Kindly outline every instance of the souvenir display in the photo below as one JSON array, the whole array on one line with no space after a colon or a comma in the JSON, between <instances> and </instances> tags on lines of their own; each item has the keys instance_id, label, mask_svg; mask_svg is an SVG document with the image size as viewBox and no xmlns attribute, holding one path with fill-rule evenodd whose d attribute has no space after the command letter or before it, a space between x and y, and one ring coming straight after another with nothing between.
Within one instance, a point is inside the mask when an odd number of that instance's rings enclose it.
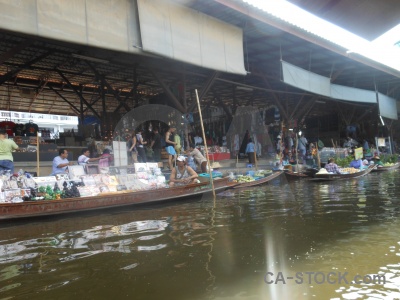
<instances>
[{"instance_id":1,"label":"souvenir display","mask_svg":"<svg viewBox=\"0 0 400 300\"><path fill-rule=\"evenodd\" d=\"M22 169L15 175L8 174L0 176L0 203L16 203L24 201L53 200L57 200L66 198L85 197L97 196L103 193L122 193L155 189L169 187L166 183L166 178L162 173L157 163L135 163L133 167L127 168L116 167L102 168L100 169L96 166L92 168L86 168L80 165L68 166L68 174L58 174L54 176L33 177L28 173L24 173Z\"/></svg>"}]
</instances>

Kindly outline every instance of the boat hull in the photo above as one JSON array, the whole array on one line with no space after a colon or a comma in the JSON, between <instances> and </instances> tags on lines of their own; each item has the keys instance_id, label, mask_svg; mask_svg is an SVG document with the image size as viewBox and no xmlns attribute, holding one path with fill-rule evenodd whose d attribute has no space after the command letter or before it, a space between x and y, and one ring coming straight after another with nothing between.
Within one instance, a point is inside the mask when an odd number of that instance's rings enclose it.
<instances>
[{"instance_id":1,"label":"boat hull","mask_svg":"<svg viewBox=\"0 0 400 300\"><path fill-rule=\"evenodd\" d=\"M329 181L344 180L361 177L366 175L370 173L375 167L376 166L369 166L368 169L355 173L349 174L315 174L314 177L309 179L309 180L314 181Z\"/></svg>"},{"instance_id":2,"label":"boat hull","mask_svg":"<svg viewBox=\"0 0 400 300\"><path fill-rule=\"evenodd\" d=\"M283 172L284 171L277 171L279 172L274 172L270 175L261 179L249 182L241 183L238 184L232 187L234 189L244 188L249 187L261 185L266 183L280 176Z\"/></svg>"},{"instance_id":3,"label":"boat hull","mask_svg":"<svg viewBox=\"0 0 400 300\"><path fill-rule=\"evenodd\" d=\"M384 167L378 167L372 170L372 172L382 172L394 170L400 167L400 163L396 163L392 166Z\"/></svg>"},{"instance_id":4,"label":"boat hull","mask_svg":"<svg viewBox=\"0 0 400 300\"><path fill-rule=\"evenodd\" d=\"M0 220L14 219L41 216L45 216L94 210L125 206L130 205L144 204L158 202L170 201L188 197L198 196L212 191L209 183L204 183L192 184L184 186L143 191L102 194L97 196L87 197L69 198L57 200L27 201L20 203L0 203ZM228 178L225 178L214 181L214 186L216 191L221 191L236 184L228 182Z\"/></svg>"},{"instance_id":5,"label":"boat hull","mask_svg":"<svg viewBox=\"0 0 400 300\"><path fill-rule=\"evenodd\" d=\"M297 172L285 171L285 176L287 180L295 180L309 178L311 177L306 174L301 172Z\"/></svg>"}]
</instances>

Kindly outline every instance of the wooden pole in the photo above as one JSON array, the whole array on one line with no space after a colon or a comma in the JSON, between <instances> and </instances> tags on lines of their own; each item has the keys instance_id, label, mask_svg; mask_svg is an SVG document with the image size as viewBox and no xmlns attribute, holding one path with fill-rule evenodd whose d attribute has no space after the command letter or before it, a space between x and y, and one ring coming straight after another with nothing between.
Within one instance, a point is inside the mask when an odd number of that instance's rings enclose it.
<instances>
[{"instance_id":1,"label":"wooden pole","mask_svg":"<svg viewBox=\"0 0 400 300\"><path fill-rule=\"evenodd\" d=\"M120 141L121 137L119 135L118 142L118 146L119 160L119 166L121 166L121 145Z\"/></svg>"},{"instance_id":2,"label":"wooden pole","mask_svg":"<svg viewBox=\"0 0 400 300\"><path fill-rule=\"evenodd\" d=\"M202 115L199 98L197 89L195 89L195 91L197 103L199 114L201 127L202 129L203 140L204 142L206 157L208 166L208 168L210 179L214 199L214 201L216 197L214 185L212 175L211 167L209 158L208 153L207 141L206 139L205 132L204 128Z\"/></svg>"},{"instance_id":3,"label":"wooden pole","mask_svg":"<svg viewBox=\"0 0 400 300\"><path fill-rule=\"evenodd\" d=\"M316 147L317 161L318 169L321 169L320 155L319 154L318 144L317 142Z\"/></svg>"},{"instance_id":4,"label":"wooden pole","mask_svg":"<svg viewBox=\"0 0 400 300\"><path fill-rule=\"evenodd\" d=\"M298 145L298 134L296 131L295 136L296 134L295 143L295 150L296 166L296 172L300 173L299 171L298 156L298 149L297 151Z\"/></svg>"},{"instance_id":5,"label":"wooden pole","mask_svg":"<svg viewBox=\"0 0 400 300\"><path fill-rule=\"evenodd\" d=\"M39 153L40 149L40 141L39 132L37 132L37 175L39 178L40 174L40 157Z\"/></svg>"}]
</instances>

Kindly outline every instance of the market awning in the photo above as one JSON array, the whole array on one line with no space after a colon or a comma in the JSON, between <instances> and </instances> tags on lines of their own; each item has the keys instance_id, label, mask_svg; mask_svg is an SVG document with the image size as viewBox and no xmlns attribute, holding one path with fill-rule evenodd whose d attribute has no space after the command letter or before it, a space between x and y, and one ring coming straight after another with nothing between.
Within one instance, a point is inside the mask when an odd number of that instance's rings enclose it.
<instances>
[{"instance_id":1,"label":"market awning","mask_svg":"<svg viewBox=\"0 0 400 300\"><path fill-rule=\"evenodd\" d=\"M355 88L339 85L331 84L329 78L325 77L303 69L283 61L281 61L282 67L283 81L287 84L309 92L331 98L353 102L372 103L379 103L380 116L397 120L397 105L396 100L381 93L373 91Z\"/></svg>"},{"instance_id":2,"label":"market awning","mask_svg":"<svg viewBox=\"0 0 400 300\"><path fill-rule=\"evenodd\" d=\"M242 29L216 19L212 17L186 7L175 4L169 1L151 0L138 0L138 5L140 28L143 50L162 56L207 68L230 73L243 74L247 74L244 65L243 40L243 33Z\"/></svg>"}]
</instances>

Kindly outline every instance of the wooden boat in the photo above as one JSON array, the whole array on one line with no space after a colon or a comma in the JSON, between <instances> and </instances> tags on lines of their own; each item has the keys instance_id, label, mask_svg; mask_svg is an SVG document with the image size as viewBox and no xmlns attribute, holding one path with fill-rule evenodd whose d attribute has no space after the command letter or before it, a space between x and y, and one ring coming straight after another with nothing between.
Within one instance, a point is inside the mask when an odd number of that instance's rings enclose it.
<instances>
[{"instance_id":1,"label":"wooden boat","mask_svg":"<svg viewBox=\"0 0 400 300\"><path fill-rule=\"evenodd\" d=\"M366 175L370 173L375 167L376 166L372 165L368 167L368 168L358 172L349 174L315 174L314 177L309 179L309 180L314 181L330 181L343 180L361 177Z\"/></svg>"},{"instance_id":2,"label":"wooden boat","mask_svg":"<svg viewBox=\"0 0 400 300\"><path fill-rule=\"evenodd\" d=\"M132 192L105 193L97 196L87 197L69 198L57 200L26 201L19 203L0 203L0 220L5 220L40 216L44 216L78 212L116 207L139 204L144 204L156 202L161 202L175 200L187 197L198 196L212 191L209 182L202 182L204 183L190 184L190 185ZM228 178L224 178L214 180L214 186L216 191L220 191L235 185L235 183L228 182Z\"/></svg>"},{"instance_id":3,"label":"wooden boat","mask_svg":"<svg viewBox=\"0 0 400 300\"><path fill-rule=\"evenodd\" d=\"M295 180L299 179L310 178L310 176L303 172L295 172L287 170L287 171L284 172L285 176L287 180Z\"/></svg>"},{"instance_id":4,"label":"wooden boat","mask_svg":"<svg viewBox=\"0 0 400 300\"><path fill-rule=\"evenodd\" d=\"M383 172L387 171L394 170L400 167L400 163L395 163L395 164L391 166L387 166L379 167L373 169L372 172Z\"/></svg>"},{"instance_id":5,"label":"wooden boat","mask_svg":"<svg viewBox=\"0 0 400 300\"><path fill-rule=\"evenodd\" d=\"M236 185L232 186L233 189L237 189L242 188L255 186L263 184L268 182L280 176L283 172L284 171L277 171L275 172L274 172L270 175L260 179L248 182L239 183Z\"/></svg>"}]
</instances>

